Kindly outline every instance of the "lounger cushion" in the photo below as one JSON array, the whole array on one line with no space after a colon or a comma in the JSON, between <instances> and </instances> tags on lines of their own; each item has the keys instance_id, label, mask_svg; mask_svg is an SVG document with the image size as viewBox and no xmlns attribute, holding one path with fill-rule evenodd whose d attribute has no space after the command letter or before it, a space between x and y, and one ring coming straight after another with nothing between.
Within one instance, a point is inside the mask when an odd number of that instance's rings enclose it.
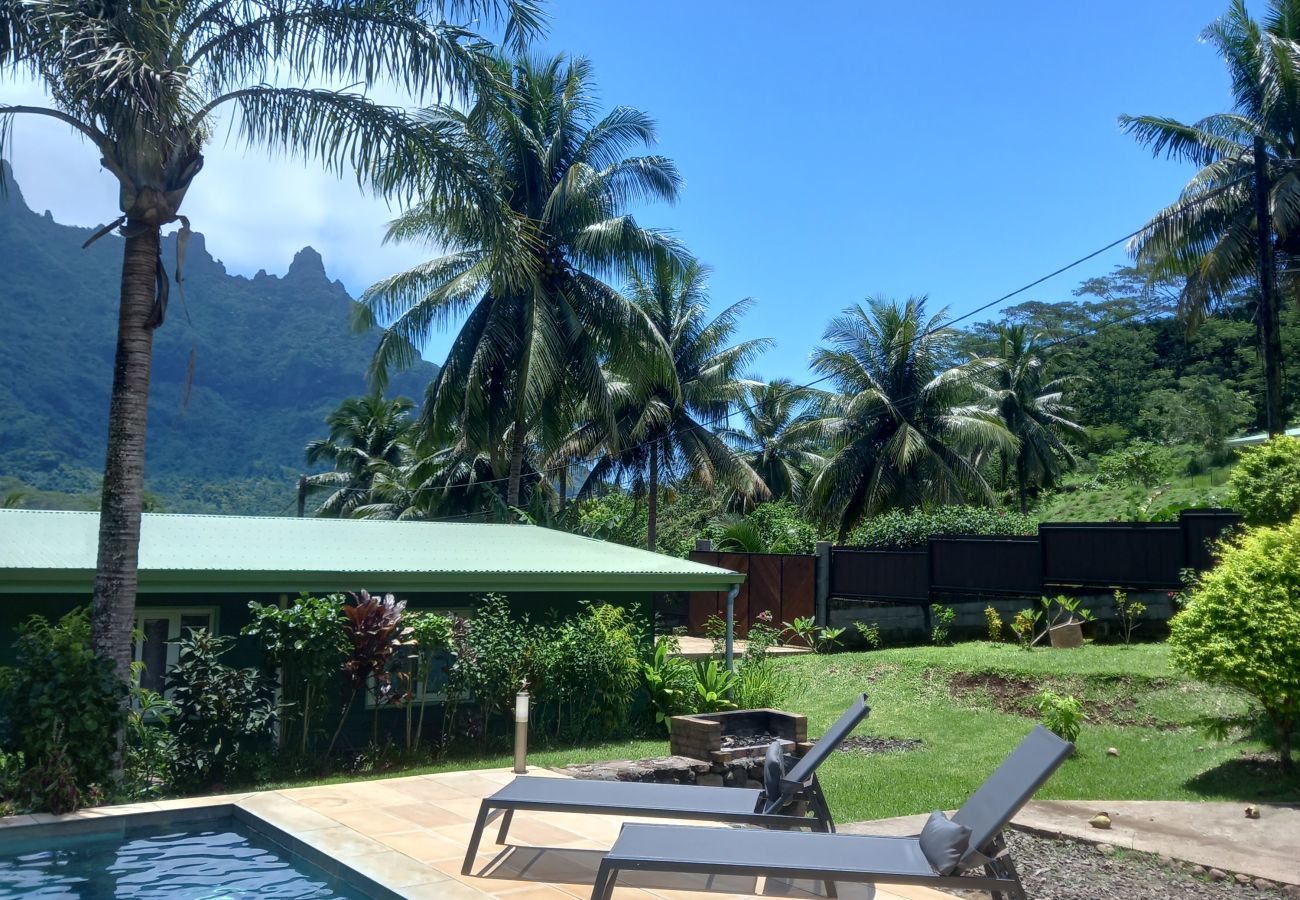
<instances>
[{"instance_id":1,"label":"lounger cushion","mask_svg":"<svg viewBox=\"0 0 1300 900\"><path fill-rule=\"evenodd\" d=\"M941 811L936 811L931 814L920 835L920 844L922 852L938 874L946 876L954 873L968 850L971 831L968 827L952 821Z\"/></svg>"}]
</instances>

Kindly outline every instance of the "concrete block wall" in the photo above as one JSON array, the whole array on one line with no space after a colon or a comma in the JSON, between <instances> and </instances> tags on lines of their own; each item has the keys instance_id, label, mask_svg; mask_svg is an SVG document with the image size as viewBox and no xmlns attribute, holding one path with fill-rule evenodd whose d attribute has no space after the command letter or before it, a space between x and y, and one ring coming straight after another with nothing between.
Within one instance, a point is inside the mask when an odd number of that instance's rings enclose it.
<instances>
[{"instance_id":1,"label":"concrete block wall","mask_svg":"<svg viewBox=\"0 0 1300 900\"><path fill-rule=\"evenodd\" d=\"M925 606L861 601L831 597L829 604L829 624L833 627L845 627L844 641L847 647L861 647L860 635L853 623L857 621L879 625L884 645L928 642L930 636L926 627ZM1038 606L1037 597L976 597L955 595L935 598L934 602L953 607L957 617L949 632L956 639L984 638L988 635L984 609L992 605L1008 627L1019 610ZM1141 600L1147 607L1134 638L1146 640L1167 635L1169 620L1177 609L1168 591L1129 591L1129 598ZM1083 594L1059 591L1070 596L1078 597L1097 619L1085 628L1085 635L1098 639L1119 639L1120 632L1113 602L1113 592ZM1008 628L1005 633L1007 641L1014 639Z\"/></svg>"}]
</instances>

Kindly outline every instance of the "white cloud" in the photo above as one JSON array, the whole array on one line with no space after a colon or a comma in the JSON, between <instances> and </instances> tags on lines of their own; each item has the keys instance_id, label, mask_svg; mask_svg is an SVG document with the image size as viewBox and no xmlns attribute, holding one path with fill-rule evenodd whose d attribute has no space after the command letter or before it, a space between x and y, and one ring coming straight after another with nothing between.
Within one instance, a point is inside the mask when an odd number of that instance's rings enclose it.
<instances>
[{"instance_id":1,"label":"white cloud","mask_svg":"<svg viewBox=\"0 0 1300 900\"><path fill-rule=\"evenodd\" d=\"M341 279L355 296L372 282L425 258L429 251L421 247L383 245L384 226L394 213L384 201L364 194L352 180L341 180L311 164L271 156L259 150L243 148L235 136L228 140L225 122L205 152L205 166L188 193L183 209L194 229L205 234L208 250L233 273L251 275L260 269L282 275L296 251L309 244L322 254L329 277ZM16 179L29 205L38 211L49 210L60 223L96 227L119 215L115 180L100 168L96 151L67 126L34 115L15 118L12 159ZM0 85L0 103L44 105L48 102L39 83L19 80ZM374 92L381 102L396 103L396 92Z\"/></svg>"}]
</instances>

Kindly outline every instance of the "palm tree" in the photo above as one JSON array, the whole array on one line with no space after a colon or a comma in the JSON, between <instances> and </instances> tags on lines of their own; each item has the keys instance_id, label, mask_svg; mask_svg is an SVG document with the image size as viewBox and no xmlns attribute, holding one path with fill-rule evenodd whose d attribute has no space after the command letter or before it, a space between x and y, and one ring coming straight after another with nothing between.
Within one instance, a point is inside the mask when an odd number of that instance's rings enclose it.
<instances>
[{"instance_id":1,"label":"palm tree","mask_svg":"<svg viewBox=\"0 0 1300 900\"><path fill-rule=\"evenodd\" d=\"M772 343L764 338L728 344L751 301L745 299L728 307L711 320L707 317L707 268L694 260L681 261L660 253L646 274L633 272L626 292L634 306L650 323L657 340L640 345L639 354L614 361L611 394L615 415L615 432L609 433L604 419L595 416L578 429L560 451L565 458L596 456L581 493L610 480L629 483L635 492L647 497L647 547L656 550L658 498L661 483L688 477L709 489L721 484L743 498L767 497L767 488L753 471L710 426L719 425L746 399L753 383L738 374ZM666 352L668 364L653 357Z\"/></svg>"},{"instance_id":2,"label":"palm tree","mask_svg":"<svg viewBox=\"0 0 1300 900\"><path fill-rule=\"evenodd\" d=\"M429 89L463 94L490 81L485 42L467 28L444 21L445 14L505 24L505 35L517 44L539 28L540 15L532 0L447 0L395 5L387 0L162 0L147 4L105 0L0 0L0 73L41 78L51 98L51 106L0 105L0 147L7 143L16 116L41 116L68 124L92 145L104 167L119 183L121 216L95 237L117 228L124 238L118 333L101 504L98 560L94 592L93 639L96 652L114 660L125 677L131 657L152 333L164 319L169 289L160 254L160 228L179 220L186 191L204 164L203 147L217 131L217 114L228 109L235 113L243 142L321 163L332 170L355 169L359 179L383 190L393 190L405 176L420 176L469 201L486 194L451 121L415 130L400 111L371 102L361 92L304 86L330 80L366 84L387 77L418 95Z\"/></svg>"},{"instance_id":3,"label":"palm tree","mask_svg":"<svg viewBox=\"0 0 1300 900\"><path fill-rule=\"evenodd\" d=\"M1052 487L1066 466L1073 467L1076 458L1062 439L1064 435L1083 436L1084 428L1069 418L1075 412L1062 400L1067 378L1046 379L1046 363L1036 335L1031 335L1024 325L1000 325L997 330L998 346L987 382L977 381L974 386L1016 441L1015 447L999 450L1002 484L1006 484L1014 471L1021 513L1027 512L1029 487Z\"/></svg>"},{"instance_id":4,"label":"palm tree","mask_svg":"<svg viewBox=\"0 0 1300 900\"><path fill-rule=\"evenodd\" d=\"M381 467L400 467L406 460L413 402L403 397L388 400L377 394L361 397L348 398L325 419L329 429L329 438L313 440L306 446L306 459L309 466L328 462L334 470L307 476L308 487L330 490L330 495L317 507L316 516L346 517L373 500L373 490L376 473Z\"/></svg>"},{"instance_id":5,"label":"palm tree","mask_svg":"<svg viewBox=\"0 0 1300 900\"><path fill-rule=\"evenodd\" d=\"M390 226L389 239L433 242L449 249L448 254L379 282L366 292L358 324L364 328L391 319L372 360L372 377L381 384L389 369L409 364L435 328L462 314L466 316L442 369L428 389L423 421L435 444L455 431L509 444L508 505L519 505L524 454L539 414L564 383L572 387L590 409L612 422L602 359L650 338L644 318L601 277L640 263L670 243L662 236L639 226L624 210L633 200L675 200L680 181L673 162L661 156L625 156L630 148L654 142L655 124L641 111L621 106L598 119L589 62L557 56L547 61L524 57L496 61L498 79L508 87L482 99L465 114L443 109L439 117L460 121L496 177L496 190L523 227L501 230L490 210L432 195L399 216ZM482 421L496 405L511 411L504 431L482 436Z\"/></svg>"},{"instance_id":6,"label":"palm tree","mask_svg":"<svg viewBox=\"0 0 1300 900\"><path fill-rule=\"evenodd\" d=\"M809 482L805 504L844 537L864 517L889 508L991 500L991 491L971 457L976 451L1014 449L1015 441L994 414L973 404L973 384L988 373L994 364L979 358L947 369L941 368L952 353L955 332L943 326L944 311L927 318L924 298L910 298L902 303L878 296L832 320L823 336L831 345L815 349L812 359L813 370L829 377L837 392L823 396L818 429L830 446L828 462Z\"/></svg>"},{"instance_id":7,"label":"palm tree","mask_svg":"<svg viewBox=\"0 0 1300 900\"><path fill-rule=\"evenodd\" d=\"M1121 127L1155 152L1200 166L1175 203L1160 211L1130 244L1139 265L1150 266L1154 277L1186 277L1178 310L1192 330L1243 281L1260 277L1259 227L1254 190L1256 153L1267 157L1262 164L1271 187L1268 206L1273 226L1266 238L1274 252L1282 256L1290 294L1298 297L1296 277L1300 272L1291 260L1300 260L1300 81L1300 0L1271 0L1262 24L1252 19L1243 0L1233 0L1228 12L1204 32L1203 39L1216 48L1228 67L1233 97L1233 109L1188 123L1161 116L1120 116ZM1277 305L1267 303L1256 315L1265 367L1268 428L1271 432L1284 428L1281 379L1282 357ZM1275 261L1268 260L1270 277Z\"/></svg>"},{"instance_id":8,"label":"palm tree","mask_svg":"<svg viewBox=\"0 0 1300 900\"><path fill-rule=\"evenodd\" d=\"M720 434L764 482L772 499L801 499L806 478L826 462L816 438L816 419L812 410L813 394L788 379L777 379L769 382L750 384L746 401L737 408L740 426L723 429Z\"/></svg>"}]
</instances>

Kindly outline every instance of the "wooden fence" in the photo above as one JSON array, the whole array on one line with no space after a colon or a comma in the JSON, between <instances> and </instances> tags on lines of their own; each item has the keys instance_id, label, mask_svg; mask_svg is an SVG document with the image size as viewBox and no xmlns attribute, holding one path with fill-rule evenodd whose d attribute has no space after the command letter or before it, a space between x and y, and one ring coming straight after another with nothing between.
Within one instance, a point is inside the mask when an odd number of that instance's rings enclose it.
<instances>
[{"instance_id":1,"label":"wooden fence","mask_svg":"<svg viewBox=\"0 0 1300 900\"><path fill-rule=\"evenodd\" d=\"M746 578L736 598L734 610L736 633L742 639L748 632L749 627L763 611L770 612L776 626L800 616L813 616L815 609L816 557L809 555L746 553L727 553L696 550L689 555L692 560L746 574ZM693 634L701 634L705 621L712 615L725 616L727 592L694 592L689 595L688 616L688 631Z\"/></svg>"},{"instance_id":2,"label":"wooden fence","mask_svg":"<svg viewBox=\"0 0 1300 900\"><path fill-rule=\"evenodd\" d=\"M1179 589L1182 569L1206 570L1212 563L1211 543L1241 518L1230 510L1198 510L1184 512L1177 523L1041 523L1037 536L1009 537L961 536L931 538L925 550L883 551L836 547L830 553L829 594L836 597L900 603L926 604L941 598L950 602L992 596L1037 596L1051 589Z\"/></svg>"}]
</instances>

